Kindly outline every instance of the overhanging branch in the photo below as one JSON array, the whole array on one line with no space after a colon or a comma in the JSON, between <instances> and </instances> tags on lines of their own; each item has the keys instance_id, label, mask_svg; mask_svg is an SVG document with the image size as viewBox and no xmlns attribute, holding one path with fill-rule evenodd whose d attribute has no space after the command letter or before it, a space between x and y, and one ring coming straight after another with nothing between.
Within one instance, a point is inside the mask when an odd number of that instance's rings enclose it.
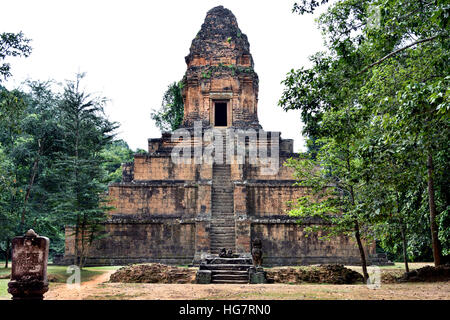
<instances>
[{"instance_id":1,"label":"overhanging branch","mask_svg":"<svg viewBox=\"0 0 450 320\"><path fill-rule=\"evenodd\" d=\"M400 52L405 50L411 47L422 43L431 41L438 37L440 35L439 34L434 36L416 41L406 46L396 50L392 52L375 62L366 67L357 74L358 76L363 73L367 71L371 68L375 66L380 64L387 59L399 53Z\"/></svg>"}]
</instances>

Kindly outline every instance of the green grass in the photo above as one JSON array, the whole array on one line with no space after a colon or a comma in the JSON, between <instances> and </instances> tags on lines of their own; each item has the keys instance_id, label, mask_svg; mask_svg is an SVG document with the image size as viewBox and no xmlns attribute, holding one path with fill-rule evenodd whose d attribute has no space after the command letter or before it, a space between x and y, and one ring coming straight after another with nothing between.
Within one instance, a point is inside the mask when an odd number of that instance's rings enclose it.
<instances>
[{"instance_id":1,"label":"green grass","mask_svg":"<svg viewBox=\"0 0 450 320\"><path fill-rule=\"evenodd\" d=\"M7 291L9 279L0 279L0 300L9 299L10 299L11 296L10 295Z\"/></svg>"},{"instance_id":2,"label":"green grass","mask_svg":"<svg viewBox=\"0 0 450 320\"><path fill-rule=\"evenodd\" d=\"M61 283L65 283L68 277L70 277L73 273L67 273L67 266L63 266L49 265L47 271L49 277L52 282ZM81 283L88 281L97 276L100 275L106 271L119 269L122 266L104 266L100 267L85 267L81 272ZM7 291L7 285L10 279L0 279L0 299L8 299L11 297ZM11 268L6 269L0 267L0 276L3 275L10 274Z\"/></svg>"},{"instance_id":3,"label":"green grass","mask_svg":"<svg viewBox=\"0 0 450 320\"><path fill-rule=\"evenodd\" d=\"M434 263L432 262L410 262L409 265L409 267L411 270L423 267L426 265L434 265ZM400 269L404 270L405 266L404 262L395 262L395 265L387 266L380 266L381 269Z\"/></svg>"},{"instance_id":4,"label":"green grass","mask_svg":"<svg viewBox=\"0 0 450 320\"><path fill-rule=\"evenodd\" d=\"M0 266L0 276L7 275L9 275L11 272L11 267L10 267L6 269L5 269L3 265L1 268Z\"/></svg>"}]
</instances>

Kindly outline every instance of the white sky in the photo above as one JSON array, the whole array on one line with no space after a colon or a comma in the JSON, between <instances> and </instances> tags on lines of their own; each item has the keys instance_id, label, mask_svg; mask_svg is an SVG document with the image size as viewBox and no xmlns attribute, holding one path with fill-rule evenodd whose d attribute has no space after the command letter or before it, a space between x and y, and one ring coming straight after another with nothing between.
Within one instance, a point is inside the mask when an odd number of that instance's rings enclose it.
<instances>
[{"instance_id":1,"label":"white sky","mask_svg":"<svg viewBox=\"0 0 450 320\"><path fill-rule=\"evenodd\" d=\"M259 94L258 113L260 122L265 130L281 131L283 138L295 139L295 151L305 150L304 141L301 135L301 123L298 112L291 111L287 113L276 105L284 88L280 83L290 69L309 65L308 56L323 48L323 40L313 19L318 15L298 15L291 12L294 0L269 1L215 0L114 1L86 0L71 1L29 0L0 0L0 9L3 13L0 22L0 32L24 32L25 36L32 39L33 52L30 57L11 59L13 78L6 84L9 89L18 85L27 78L35 80L57 80L74 79L75 73L79 71L87 73L84 83L85 89L111 99L105 109L109 119L120 123L119 137L127 141L132 149L141 148L147 150L147 138L159 137L160 133L150 117L151 109L159 109L164 91L171 82L180 80L186 69L184 58L188 53L191 42L199 30L208 10L220 4L232 11L237 18L240 29L248 36L250 47L255 63L255 69L259 76Z\"/></svg>"}]
</instances>

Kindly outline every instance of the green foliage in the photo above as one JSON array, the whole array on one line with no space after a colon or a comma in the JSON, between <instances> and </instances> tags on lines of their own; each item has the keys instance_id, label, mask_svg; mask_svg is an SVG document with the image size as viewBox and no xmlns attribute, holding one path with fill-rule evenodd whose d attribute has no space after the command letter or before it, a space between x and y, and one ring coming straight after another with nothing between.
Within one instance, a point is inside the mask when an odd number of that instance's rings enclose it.
<instances>
[{"instance_id":1,"label":"green foliage","mask_svg":"<svg viewBox=\"0 0 450 320\"><path fill-rule=\"evenodd\" d=\"M0 130L0 211L1 226L0 231L0 255L4 256L12 237L24 233L28 228L32 228L38 233L50 238L50 256L64 253L64 229L66 224L73 224L73 218L61 208L76 195L66 191L73 190L68 184L73 185L74 161L76 122L77 117L84 120L79 122L82 134L78 140L79 157L78 162L80 189L90 201L87 205L92 209L98 201L100 207L103 206L101 197L108 183L120 181L121 175L121 164L132 159L133 153L123 140L111 140L109 131L113 125L104 118L101 108L104 99L92 98L82 92L77 92L73 86L74 82L69 83L64 96L52 90L53 82L27 81L27 92L16 90L0 94L6 95L13 94L21 99L10 99L21 107L11 107L16 115L2 118ZM84 102L84 108L76 117L70 106Z\"/></svg>"},{"instance_id":2,"label":"green foliage","mask_svg":"<svg viewBox=\"0 0 450 320\"><path fill-rule=\"evenodd\" d=\"M169 85L167 90L164 94L162 104L160 110L152 110L151 117L155 122L158 127L161 131L173 131L177 129L181 126L183 120L184 114L184 106L182 94L183 82L181 81L177 83L175 82Z\"/></svg>"},{"instance_id":3,"label":"green foliage","mask_svg":"<svg viewBox=\"0 0 450 320\"><path fill-rule=\"evenodd\" d=\"M75 245L75 254L79 267L84 265L86 253L93 240L103 236L102 222L106 219L105 213L112 208L106 205L107 199L102 196L107 187L105 180L106 173L103 169L101 153L105 147L112 141L113 133L117 126L106 119L103 113L104 98L92 97L80 88L81 81L84 75L78 73L76 81L67 81L59 105L61 120L60 124L63 129L63 151L54 164L54 177L58 188L51 196L51 201L54 206L54 211L65 224L73 227L75 238L80 240Z\"/></svg>"},{"instance_id":4,"label":"green foliage","mask_svg":"<svg viewBox=\"0 0 450 320\"><path fill-rule=\"evenodd\" d=\"M29 45L30 39L25 38L24 33L20 32L16 34L12 33L0 33L0 84L4 80L11 76L10 68L10 64L3 61L8 57L15 57L19 56L28 57L31 53L32 48Z\"/></svg>"},{"instance_id":5,"label":"green foliage","mask_svg":"<svg viewBox=\"0 0 450 320\"><path fill-rule=\"evenodd\" d=\"M449 9L445 1L427 2L407 1L343 0L332 3L327 10L318 20L319 26L325 36L327 51L316 53L310 57L313 67L290 71L283 82L285 89L279 103L284 110L300 109L304 126L303 133L309 138L310 156L316 157L315 165L321 168L319 177L330 184L344 216L350 213L366 224L365 230L375 235L385 250L398 253L402 245L402 237L406 239L408 256L413 259L430 258L431 246L430 229L431 201L436 207L439 238L444 255L449 253L449 197L448 193L449 115L449 52L448 23ZM335 210L327 197L320 197L311 203L301 199L293 213L312 217L315 213ZM301 14L310 13L326 1L303 0L300 4L296 3L293 11ZM303 161L292 160L291 164L300 173L310 166ZM349 188L353 188L355 206L348 206ZM337 228L341 222L333 221Z\"/></svg>"},{"instance_id":6,"label":"green foliage","mask_svg":"<svg viewBox=\"0 0 450 320\"><path fill-rule=\"evenodd\" d=\"M11 144L11 140L15 133L16 135L20 129L20 122L21 122L23 113L26 107L26 103L24 100L24 94L17 89L9 91L6 89L0 86L0 125L3 129L1 133L2 133L2 139L7 139Z\"/></svg>"},{"instance_id":7,"label":"green foliage","mask_svg":"<svg viewBox=\"0 0 450 320\"><path fill-rule=\"evenodd\" d=\"M129 147L127 143L123 140L114 140L103 148L100 155L103 159L102 164L102 169L107 172L107 182L120 182L122 178L122 164L128 162L132 161L134 153Z\"/></svg>"},{"instance_id":8,"label":"green foliage","mask_svg":"<svg viewBox=\"0 0 450 320\"><path fill-rule=\"evenodd\" d=\"M315 9L321 5L328 3L329 0L301 0L300 4L296 2L293 6L292 12L295 12L301 14L310 13L314 13Z\"/></svg>"}]
</instances>

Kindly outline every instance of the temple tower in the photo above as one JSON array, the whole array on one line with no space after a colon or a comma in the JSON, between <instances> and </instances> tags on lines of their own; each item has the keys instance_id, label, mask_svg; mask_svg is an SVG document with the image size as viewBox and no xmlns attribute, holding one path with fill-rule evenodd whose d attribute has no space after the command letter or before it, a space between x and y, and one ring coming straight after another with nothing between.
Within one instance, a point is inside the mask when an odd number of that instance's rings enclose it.
<instances>
[{"instance_id":1,"label":"temple tower","mask_svg":"<svg viewBox=\"0 0 450 320\"><path fill-rule=\"evenodd\" d=\"M259 128L257 113L258 91L258 77L254 69L254 63L250 51L250 46L246 35L239 29L236 18L231 11L219 5L209 11L201 28L192 42L189 53L185 58L187 65L187 70L183 80L185 84L183 92L184 104L184 127L191 127L194 121L202 121L204 127L252 127Z\"/></svg>"}]
</instances>

